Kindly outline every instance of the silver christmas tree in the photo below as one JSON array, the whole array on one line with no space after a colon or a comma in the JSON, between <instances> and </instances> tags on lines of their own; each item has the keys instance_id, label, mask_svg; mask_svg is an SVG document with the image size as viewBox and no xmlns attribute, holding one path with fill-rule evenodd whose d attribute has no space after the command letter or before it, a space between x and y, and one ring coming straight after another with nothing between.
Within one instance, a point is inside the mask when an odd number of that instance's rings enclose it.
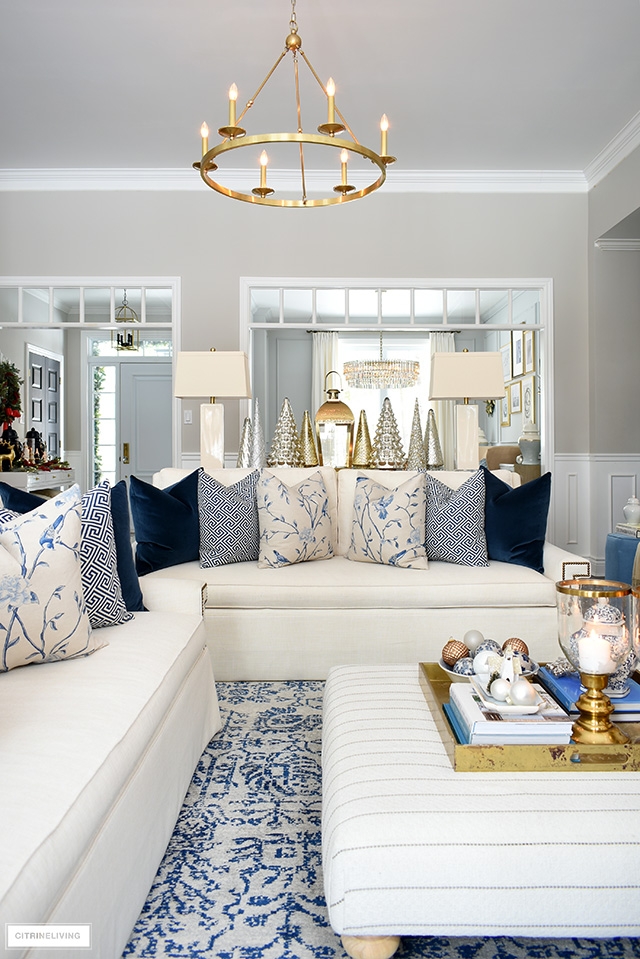
<instances>
[{"instance_id":1,"label":"silver christmas tree","mask_svg":"<svg viewBox=\"0 0 640 959\"><path fill-rule=\"evenodd\" d=\"M264 433L261 420L259 402L257 397L254 402L254 414L252 428L250 467L257 469L263 468L266 464L266 449Z\"/></svg>"},{"instance_id":2,"label":"silver christmas tree","mask_svg":"<svg viewBox=\"0 0 640 959\"><path fill-rule=\"evenodd\" d=\"M383 403L373 442L373 451L372 464L375 468L390 469L404 469L405 458L397 423L388 396Z\"/></svg>"},{"instance_id":3,"label":"silver christmas tree","mask_svg":"<svg viewBox=\"0 0 640 959\"><path fill-rule=\"evenodd\" d=\"M428 413L427 424L425 432L424 445L426 456L426 465L428 470L438 470L443 468L444 460L439 438L435 416L433 409L430 409Z\"/></svg>"},{"instance_id":4,"label":"silver christmas tree","mask_svg":"<svg viewBox=\"0 0 640 959\"><path fill-rule=\"evenodd\" d=\"M247 416L244 421L239 451L236 465L239 468L251 468L252 428L251 419Z\"/></svg>"},{"instance_id":5,"label":"silver christmas tree","mask_svg":"<svg viewBox=\"0 0 640 959\"><path fill-rule=\"evenodd\" d=\"M411 470L424 470L426 467L426 458L424 442L421 424L419 406L417 398L415 404L411 432L409 450L407 460L406 469Z\"/></svg>"},{"instance_id":6,"label":"silver christmas tree","mask_svg":"<svg viewBox=\"0 0 640 959\"><path fill-rule=\"evenodd\" d=\"M297 428L289 399L285 397L275 429L270 452L267 462L267 466L284 466L295 467L301 465L300 446Z\"/></svg>"}]
</instances>

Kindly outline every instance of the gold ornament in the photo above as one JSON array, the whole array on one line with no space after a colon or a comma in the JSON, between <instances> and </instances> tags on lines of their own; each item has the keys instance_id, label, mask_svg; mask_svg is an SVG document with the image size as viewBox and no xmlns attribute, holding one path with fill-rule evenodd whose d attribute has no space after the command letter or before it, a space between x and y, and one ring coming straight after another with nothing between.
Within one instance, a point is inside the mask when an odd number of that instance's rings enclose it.
<instances>
[{"instance_id":1,"label":"gold ornament","mask_svg":"<svg viewBox=\"0 0 640 959\"><path fill-rule=\"evenodd\" d=\"M527 645L521 638L513 637L504 642L502 649L505 650L509 645L515 653L522 653L528 656L529 654L529 650Z\"/></svg>"},{"instance_id":2,"label":"gold ornament","mask_svg":"<svg viewBox=\"0 0 640 959\"><path fill-rule=\"evenodd\" d=\"M362 468L369 468L372 457L372 447L365 410L361 410L359 420L352 461L353 467Z\"/></svg>"},{"instance_id":3,"label":"gold ornament","mask_svg":"<svg viewBox=\"0 0 640 959\"><path fill-rule=\"evenodd\" d=\"M470 652L467 646L462 642L458 640L450 639L443 648L442 653L442 658L446 665L452 667L460 659L470 655Z\"/></svg>"}]
</instances>

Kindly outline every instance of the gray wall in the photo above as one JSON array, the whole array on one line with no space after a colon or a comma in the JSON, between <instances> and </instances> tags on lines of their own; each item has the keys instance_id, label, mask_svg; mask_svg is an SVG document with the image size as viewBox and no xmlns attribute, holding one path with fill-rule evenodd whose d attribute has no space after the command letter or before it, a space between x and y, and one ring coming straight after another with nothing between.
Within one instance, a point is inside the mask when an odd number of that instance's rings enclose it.
<instances>
[{"instance_id":1,"label":"gray wall","mask_svg":"<svg viewBox=\"0 0 640 959\"><path fill-rule=\"evenodd\" d=\"M222 198L203 187L201 192L5 192L0 194L0 272L5 275L177 275L182 277L183 349L238 349L239 276L250 275L440 278L468 277L554 278L556 371L556 451L583 453L589 445L589 421L582 413L589 408L587 270L587 230L588 200L586 195L434 194L411 195L383 193L337 208L306 210L264 209ZM227 403L227 448L238 448L237 404ZM183 427L184 450L198 449L197 430Z\"/></svg>"},{"instance_id":2,"label":"gray wall","mask_svg":"<svg viewBox=\"0 0 640 959\"><path fill-rule=\"evenodd\" d=\"M589 194L588 246L589 268L590 434L590 452L597 454L621 453L638 454L640 450L640 417L637 412L640 395L638 366L640 355L640 252L604 250L595 247L595 240L640 207L640 148L638 148L595 187Z\"/></svg>"}]
</instances>

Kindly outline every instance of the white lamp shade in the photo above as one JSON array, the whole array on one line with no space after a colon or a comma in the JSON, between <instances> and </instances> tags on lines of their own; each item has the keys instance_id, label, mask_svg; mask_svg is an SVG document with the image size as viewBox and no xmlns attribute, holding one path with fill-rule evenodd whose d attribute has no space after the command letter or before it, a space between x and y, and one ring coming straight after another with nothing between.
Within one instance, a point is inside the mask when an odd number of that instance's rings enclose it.
<instances>
[{"instance_id":1,"label":"white lamp shade","mask_svg":"<svg viewBox=\"0 0 640 959\"><path fill-rule=\"evenodd\" d=\"M174 392L175 397L196 397L251 398L251 393L248 358L246 353L237 351L195 351L177 353Z\"/></svg>"},{"instance_id":2,"label":"white lamp shade","mask_svg":"<svg viewBox=\"0 0 640 959\"><path fill-rule=\"evenodd\" d=\"M443 400L448 399L498 399L504 397L505 393L501 356L499 352L455 352L453 353L436 353L432 355L429 399Z\"/></svg>"}]
</instances>

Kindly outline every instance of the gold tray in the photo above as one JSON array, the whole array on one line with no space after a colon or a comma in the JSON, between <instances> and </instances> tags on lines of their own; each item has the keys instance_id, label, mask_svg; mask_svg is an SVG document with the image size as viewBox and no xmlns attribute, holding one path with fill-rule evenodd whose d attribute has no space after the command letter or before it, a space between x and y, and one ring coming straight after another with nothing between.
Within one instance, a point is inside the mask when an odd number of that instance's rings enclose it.
<instances>
[{"instance_id":1,"label":"gold tray","mask_svg":"<svg viewBox=\"0 0 640 959\"><path fill-rule=\"evenodd\" d=\"M566 745L549 744L513 745L481 745L459 744L450 726L442 707L449 699L450 679L437 663L420 663L418 672L421 687L453 767L458 772L561 771L565 772L598 771L606 772L632 770L640 770L640 722L618 724L630 737L632 742L622 745L594 745L570 743Z\"/></svg>"}]
</instances>

